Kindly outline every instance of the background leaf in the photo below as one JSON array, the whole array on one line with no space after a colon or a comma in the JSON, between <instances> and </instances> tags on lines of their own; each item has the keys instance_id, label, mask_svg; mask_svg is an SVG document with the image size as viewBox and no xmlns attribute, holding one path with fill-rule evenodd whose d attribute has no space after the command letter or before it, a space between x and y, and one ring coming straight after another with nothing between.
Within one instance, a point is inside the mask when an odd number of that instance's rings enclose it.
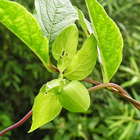
<instances>
[{"instance_id":1,"label":"background leaf","mask_svg":"<svg viewBox=\"0 0 140 140\"><path fill-rule=\"evenodd\" d=\"M84 16L83 12L77 8L75 6L76 11L77 9L79 20L79 22L87 37L89 37L91 33L93 33L94 32L92 26L92 25Z\"/></svg>"},{"instance_id":2,"label":"background leaf","mask_svg":"<svg viewBox=\"0 0 140 140\"><path fill-rule=\"evenodd\" d=\"M52 47L52 52L54 57L58 62L57 66L60 71L61 72L65 71L64 70L68 65L75 55L76 53L78 42L78 30L76 26L77 25L71 24L73 25L70 25L61 32L57 37Z\"/></svg>"},{"instance_id":3,"label":"background leaf","mask_svg":"<svg viewBox=\"0 0 140 140\"><path fill-rule=\"evenodd\" d=\"M0 22L2 23L9 29L25 43L40 59L44 64L47 68L48 54L48 42L46 38L44 37L43 36L40 28L38 23L34 17L22 6L17 3L3 0L0 3Z\"/></svg>"},{"instance_id":4,"label":"background leaf","mask_svg":"<svg viewBox=\"0 0 140 140\"><path fill-rule=\"evenodd\" d=\"M65 73L65 77L66 77L71 80L81 80L85 78L92 72L93 68L94 67L96 63L97 53L97 43L95 38L93 34L91 34L89 38L87 40L83 45L81 49L78 52L70 64L66 69Z\"/></svg>"},{"instance_id":5,"label":"background leaf","mask_svg":"<svg viewBox=\"0 0 140 140\"><path fill-rule=\"evenodd\" d=\"M52 86L51 84L48 85L46 84L41 87L43 88L41 88L39 93L35 99L35 101L33 107L33 122L31 128L29 132L31 132L43 125L52 120L59 114L62 108L62 107L59 102L59 98L57 97L59 97L57 93L58 84L57 83L60 83L56 81L56 83L56 85L54 81ZM48 87L50 86L51 88L51 90L48 90Z\"/></svg>"},{"instance_id":6,"label":"background leaf","mask_svg":"<svg viewBox=\"0 0 140 140\"><path fill-rule=\"evenodd\" d=\"M108 83L117 70L122 60L122 56L123 42L121 34L117 26L116 25L109 17L106 13L102 6L95 0L86 0L86 2L89 13L93 27L95 34L96 40L97 38L99 60L101 65L103 76L104 83Z\"/></svg>"},{"instance_id":7,"label":"background leaf","mask_svg":"<svg viewBox=\"0 0 140 140\"><path fill-rule=\"evenodd\" d=\"M78 19L77 12L72 5L70 1L71 0L64 0L35 0L35 12L34 14L40 25L44 36L46 36L48 38L50 47L51 49L52 44L59 33L67 26L71 24L77 19Z\"/></svg>"}]
</instances>

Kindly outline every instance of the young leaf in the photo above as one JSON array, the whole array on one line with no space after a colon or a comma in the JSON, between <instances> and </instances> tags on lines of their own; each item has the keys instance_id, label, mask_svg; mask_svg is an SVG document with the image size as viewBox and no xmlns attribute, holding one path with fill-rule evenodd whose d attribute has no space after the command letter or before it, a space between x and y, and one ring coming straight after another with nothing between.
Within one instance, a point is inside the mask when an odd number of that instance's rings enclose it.
<instances>
[{"instance_id":1,"label":"young leaf","mask_svg":"<svg viewBox=\"0 0 140 140\"><path fill-rule=\"evenodd\" d=\"M123 39L119 30L115 23L110 18L106 13L102 6L95 0L86 0L86 2L90 17L93 27L95 35L97 41L98 49L99 60L101 65L103 76L104 83L108 83L109 81L113 76L117 70L122 60L122 59Z\"/></svg>"},{"instance_id":2,"label":"young leaf","mask_svg":"<svg viewBox=\"0 0 140 140\"><path fill-rule=\"evenodd\" d=\"M62 108L62 107L59 102L59 97L58 93L59 81L60 80L56 79L42 86L42 88L41 88L39 93L35 99L35 101L33 107L33 122L30 130L28 131L31 132L43 125L52 120L59 114Z\"/></svg>"},{"instance_id":3,"label":"young leaf","mask_svg":"<svg viewBox=\"0 0 140 140\"><path fill-rule=\"evenodd\" d=\"M22 6L15 2L5 1L7 0L1 0L0 3L0 22L2 23L17 36L36 54L44 64L47 68L48 54L48 42L46 38L44 37L43 36L40 28L38 23L34 17Z\"/></svg>"},{"instance_id":4,"label":"young leaf","mask_svg":"<svg viewBox=\"0 0 140 140\"><path fill-rule=\"evenodd\" d=\"M77 9L79 20L79 22L87 37L89 37L92 32L93 34L93 29L91 23L86 19L85 18L83 13L82 12L82 11L75 7L76 11Z\"/></svg>"},{"instance_id":5,"label":"young leaf","mask_svg":"<svg viewBox=\"0 0 140 140\"><path fill-rule=\"evenodd\" d=\"M66 69L64 76L69 79L72 80L81 80L88 76L92 71L94 66L95 66L97 55L97 45L96 40L93 34L90 35L90 36L83 45L81 49L78 52L70 64Z\"/></svg>"},{"instance_id":6,"label":"young leaf","mask_svg":"<svg viewBox=\"0 0 140 140\"><path fill-rule=\"evenodd\" d=\"M48 38L50 47L50 49L55 39L60 32L67 26L71 24L76 20L78 19L77 12L72 5L70 1L71 0L35 0L35 12L34 14L40 25L44 36L46 36Z\"/></svg>"},{"instance_id":7,"label":"young leaf","mask_svg":"<svg viewBox=\"0 0 140 140\"><path fill-rule=\"evenodd\" d=\"M69 64L75 55L76 53L78 41L78 31L77 27L73 24L71 25L70 25L61 32L57 37L53 44L52 49L52 53L54 57L58 62L57 66L61 73L62 72L65 70L65 69Z\"/></svg>"}]
</instances>

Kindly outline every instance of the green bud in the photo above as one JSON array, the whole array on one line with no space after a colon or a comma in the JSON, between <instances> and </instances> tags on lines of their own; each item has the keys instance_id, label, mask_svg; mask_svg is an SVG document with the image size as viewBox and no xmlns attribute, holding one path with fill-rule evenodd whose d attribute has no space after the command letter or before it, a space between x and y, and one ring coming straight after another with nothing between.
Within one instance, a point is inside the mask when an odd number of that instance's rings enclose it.
<instances>
[{"instance_id":1,"label":"green bud","mask_svg":"<svg viewBox=\"0 0 140 140\"><path fill-rule=\"evenodd\" d=\"M85 86L81 83L77 81L71 81L70 83L63 87L63 88L59 95L59 100L62 106L66 109L72 112L83 112L87 111L88 107L89 109L90 103L90 97L88 91Z\"/></svg>"}]
</instances>

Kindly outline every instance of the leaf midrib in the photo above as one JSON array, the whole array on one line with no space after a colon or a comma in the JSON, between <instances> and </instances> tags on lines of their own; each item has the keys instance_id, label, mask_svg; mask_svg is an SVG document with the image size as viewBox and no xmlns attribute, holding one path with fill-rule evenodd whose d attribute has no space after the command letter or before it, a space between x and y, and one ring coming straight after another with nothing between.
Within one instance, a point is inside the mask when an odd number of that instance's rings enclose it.
<instances>
[{"instance_id":1,"label":"leaf midrib","mask_svg":"<svg viewBox=\"0 0 140 140\"><path fill-rule=\"evenodd\" d=\"M53 28L54 24L53 24L55 20L56 14L58 8L59 2L58 3L56 7L55 11L52 22L49 34L49 38L48 39L50 43L50 39L52 34L51 35Z\"/></svg>"},{"instance_id":2,"label":"leaf midrib","mask_svg":"<svg viewBox=\"0 0 140 140\"><path fill-rule=\"evenodd\" d=\"M74 69L70 72L65 75L66 76L72 73L78 69L86 58L87 58L86 55L90 49L91 46L90 46L85 55L82 61L81 60L81 64L80 62L79 65ZM78 54L75 56L76 57Z\"/></svg>"}]
</instances>

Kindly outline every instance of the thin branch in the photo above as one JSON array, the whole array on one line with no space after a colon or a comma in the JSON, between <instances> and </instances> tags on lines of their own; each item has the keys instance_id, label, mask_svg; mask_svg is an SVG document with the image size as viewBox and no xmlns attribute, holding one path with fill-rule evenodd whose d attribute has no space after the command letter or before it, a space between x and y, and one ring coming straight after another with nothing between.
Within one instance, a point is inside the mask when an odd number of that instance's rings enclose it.
<instances>
[{"instance_id":1,"label":"thin branch","mask_svg":"<svg viewBox=\"0 0 140 140\"><path fill-rule=\"evenodd\" d=\"M93 84L97 86L95 86L87 90L90 92L103 88L109 89L108 90L113 92L114 93L115 93L120 96L131 102L136 108L140 110L140 103L137 101L133 99L127 94L125 90L118 85L113 83L109 83L103 84L93 80L91 80L87 78L84 78L86 79L82 79L85 81ZM32 110L30 110L26 116L18 122L15 124L7 128L1 132L0 133L0 137L7 132L16 128L23 124L32 114ZM56 71L58 72L57 68Z\"/></svg>"},{"instance_id":2,"label":"thin branch","mask_svg":"<svg viewBox=\"0 0 140 140\"><path fill-rule=\"evenodd\" d=\"M18 127L24 123L32 114L32 110L31 110L24 116L25 117L20 120L20 121L13 125L7 128L0 132L0 137L5 134L5 133ZM54 67L50 62L50 65L47 67L51 68L49 69L53 71L54 69L54 72L60 73L58 69L59 68Z\"/></svg>"},{"instance_id":3,"label":"thin branch","mask_svg":"<svg viewBox=\"0 0 140 140\"><path fill-rule=\"evenodd\" d=\"M108 90L113 92L114 93L115 93L120 96L131 102L139 111L140 109L140 103L132 98L127 94L125 90L118 85L113 83L102 84L98 82L91 80L87 78L85 78L84 81L97 85L87 90L90 92L94 91L98 89L104 88L108 89ZM108 88L109 87L111 88Z\"/></svg>"},{"instance_id":4,"label":"thin branch","mask_svg":"<svg viewBox=\"0 0 140 140\"><path fill-rule=\"evenodd\" d=\"M26 116L18 122L15 124L5 129L1 132L0 133L0 137L7 132L16 128L23 124L32 114L32 110L31 109L28 113L27 115L26 113Z\"/></svg>"},{"instance_id":5,"label":"thin branch","mask_svg":"<svg viewBox=\"0 0 140 140\"><path fill-rule=\"evenodd\" d=\"M84 78L86 79L82 79L85 81L91 83L95 85L97 85L102 84L98 82L87 78Z\"/></svg>"}]
</instances>

